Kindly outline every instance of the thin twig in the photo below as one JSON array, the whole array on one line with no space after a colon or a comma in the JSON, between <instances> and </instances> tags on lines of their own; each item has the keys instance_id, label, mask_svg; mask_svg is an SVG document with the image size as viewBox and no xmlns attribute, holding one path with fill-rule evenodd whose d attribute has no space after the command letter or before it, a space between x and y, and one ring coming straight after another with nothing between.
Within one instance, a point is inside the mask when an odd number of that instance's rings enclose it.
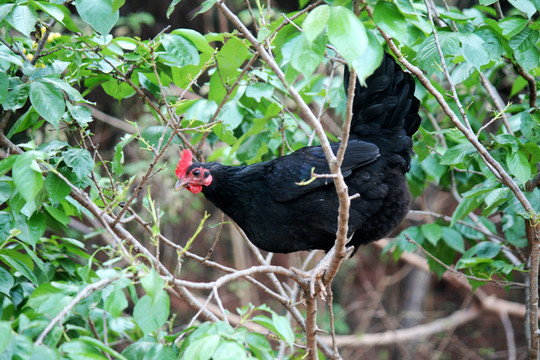
<instances>
[{"instance_id":1,"label":"thin twig","mask_svg":"<svg viewBox=\"0 0 540 360\"><path fill-rule=\"evenodd\" d=\"M496 108L498 112L502 118L504 124L509 134L514 135L512 131L508 120L508 116L505 111L506 111L508 106L504 104L503 100L497 90L489 80L483 73L484 72L479 71L480 78L482 83L489 95L493 101Z\"/></svg>"},{"instance_id":2,"label":"thin twig","mask_svg":"<svg viewBox=\"0 0 540 360\"><path fill-rule=\"evenodd\" d=\"M36 346L42 345L44 340L47 335L54 327L57 323L61 322L64 317L81 301L96 291L97 291L109 284L119 279L121 276L116 276L114 277L102 279L94 283L87 286L81 291L61 310L59 314L54 317L51 321L45 328L38 337L35 343Z\"/></svg>"},{"instance_id":3,"label":"thin twig","mask_svg":"<svg viewBox=\"0 0 540 360\"><path fill-rule=\"evenodd\" d=\"M516 282L497 280L481 278L475 276L463 274L452 267L446 264L436 257L434 256L426 250L419 244L407 234L403 234L409 242L413 244L427 256L429 257L447 270L459 276L462 276L468 279L481 282L492 283L502 287L512 286L519 287L527 287L525 284Z\"/></svg>"}]
</instances>

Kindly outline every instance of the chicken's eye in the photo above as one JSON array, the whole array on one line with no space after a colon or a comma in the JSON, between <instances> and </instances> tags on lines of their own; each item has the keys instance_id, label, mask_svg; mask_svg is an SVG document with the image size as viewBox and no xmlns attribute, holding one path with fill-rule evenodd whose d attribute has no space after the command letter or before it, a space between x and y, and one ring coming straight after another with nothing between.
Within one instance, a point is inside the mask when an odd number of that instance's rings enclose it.
<instances>
[{"instance_id":1,"label":"chicken's eye","mask_svg":"<svg viewBox=\"0 0 540 360\"><path fill-rule=\"evenodd\" d=\"M200 174L200 170L196 169L194 170L193 170L192 174L195 176L199 176Z\"/></svg>"}]
</instances>

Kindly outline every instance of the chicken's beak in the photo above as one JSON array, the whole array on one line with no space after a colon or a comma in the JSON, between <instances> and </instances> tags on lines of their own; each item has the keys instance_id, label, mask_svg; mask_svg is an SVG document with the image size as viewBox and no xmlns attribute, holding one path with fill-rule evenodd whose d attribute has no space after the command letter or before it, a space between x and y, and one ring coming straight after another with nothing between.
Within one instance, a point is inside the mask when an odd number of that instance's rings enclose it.
<instances>
[{"instance_id":1,"label":"chicken's beak","mask_svg":"<svg viewBox=\"0 0 540 360\"><path fill-rule=\"evenodd\" d=\"M178 191L182 189L187 187L189 185L189 181L188 181L185 179L180 179L176 182L175 187L175 191Z\"/></svg>"}]
</instances>

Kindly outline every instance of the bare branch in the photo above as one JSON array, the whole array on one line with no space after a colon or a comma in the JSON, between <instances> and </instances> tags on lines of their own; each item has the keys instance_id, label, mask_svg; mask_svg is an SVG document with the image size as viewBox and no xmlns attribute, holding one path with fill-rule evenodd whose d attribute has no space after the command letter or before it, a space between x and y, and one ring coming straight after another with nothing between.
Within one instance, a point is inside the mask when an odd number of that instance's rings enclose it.
<instances>
[{"instance_id":1,"label":"bare branch","mask_svg":"<svg viewBox=\"0 0 540 360\"><path fill-rule=\"evenodd\" d=\"M317 360L318 358L316 343L317 333L317 325L316 321L317 309L317 299L310 294L306 292L305 294L306 300L306 336L307 358L310 360Z\"/></svg>"},{"instance_id":2,"label":"bare branch","mask_svg":"<svg viewBox=\"0 0 540 360\"><path fill-rule=\"evenodd\" d=\"M453 328L461 326L475 320L482 313L477 307L472 307L467 309L456 311L447 317L435 320L428 323L404 329L389 330L381 333L368 333L336 336L336 345L340 347L351 346L357 347L361 346L394 345L402 343L418 341L424 338L430 337ZM324 336L323 339L331 338L328 336Z\"/></svg>"}]
</instances>

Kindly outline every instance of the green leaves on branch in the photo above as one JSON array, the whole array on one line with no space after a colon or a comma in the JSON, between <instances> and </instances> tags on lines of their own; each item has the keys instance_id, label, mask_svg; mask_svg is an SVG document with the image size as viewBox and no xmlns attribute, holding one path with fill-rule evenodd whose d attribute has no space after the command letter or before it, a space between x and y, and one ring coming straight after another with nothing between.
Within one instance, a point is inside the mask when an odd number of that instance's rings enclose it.
<instances>
[{"instance_id":1,"label":"green leaves on branch","mask_svg":"<svg viewBox=\"0 0 540 360\"><path fill-rule=\"evenodd\" d=\"M15 186L23 198L28 202L32 202L41 189L44 182L40 167L37 160L43 159L42 154L32 151L30 151L16 157L15 163L13 165L13 178Z\"/></svg>"},{"instance_id":2,"label":"green leaves on branch","mask_svg":"<svg viewBox=\"0 0 540 360\"><path fill-rule=\"evenodd\" d=\"M61 118L65 111L65 104L62 92L60 91L50 83L39 80L30 83L30 93L29 91L30 100L37 113L57 129Z\"/></svg>"},{"instance_id":3,"label":"green leaves on branch","mask_svg":"<svg viewBox=\"0 0 540 360\"><path fill-rule=\"evenodd\" d=\"M115 5L113 0L78 0L74 3L79 14L84 21L92 26L92 28L102 35L107 35L119 19L118 5Z\"/></svg>"},{"instance_id":4,"label":"green leaves on branch","mask_svg":"<svg viewBox=\"0 0 540 360\"><path fill-rule=\"evenodd\" d=\"M368 76L376 69L382 58L382 49L379 43L374 37L370 37L369 33L355 14L347 8L340 6L331 7L327 5L321 5L309 13L303 23L303 31L296 43L296 49L291 60L291 65L306 76L311 75L315 69L322 61L326 44L326 36L328 41L338 52L355 70L359 79L363 83Z\"/></svg>"},{"instance_id":5,"label":"green leaves on branch","mask_svg":"<svg viewBox=\"0 0 540 360\"><path fill-rule=\"evenodd\" d=\"M168 295L163 289L164 283L153 268L149 273L149 274L141 279L141 283L146 292L146 294L137 301L133 313L134 319L144 333L144 334L148 334L158 329L163 326L168 318L170 309L170 301Z\"/></svg>"}]
</instances>

